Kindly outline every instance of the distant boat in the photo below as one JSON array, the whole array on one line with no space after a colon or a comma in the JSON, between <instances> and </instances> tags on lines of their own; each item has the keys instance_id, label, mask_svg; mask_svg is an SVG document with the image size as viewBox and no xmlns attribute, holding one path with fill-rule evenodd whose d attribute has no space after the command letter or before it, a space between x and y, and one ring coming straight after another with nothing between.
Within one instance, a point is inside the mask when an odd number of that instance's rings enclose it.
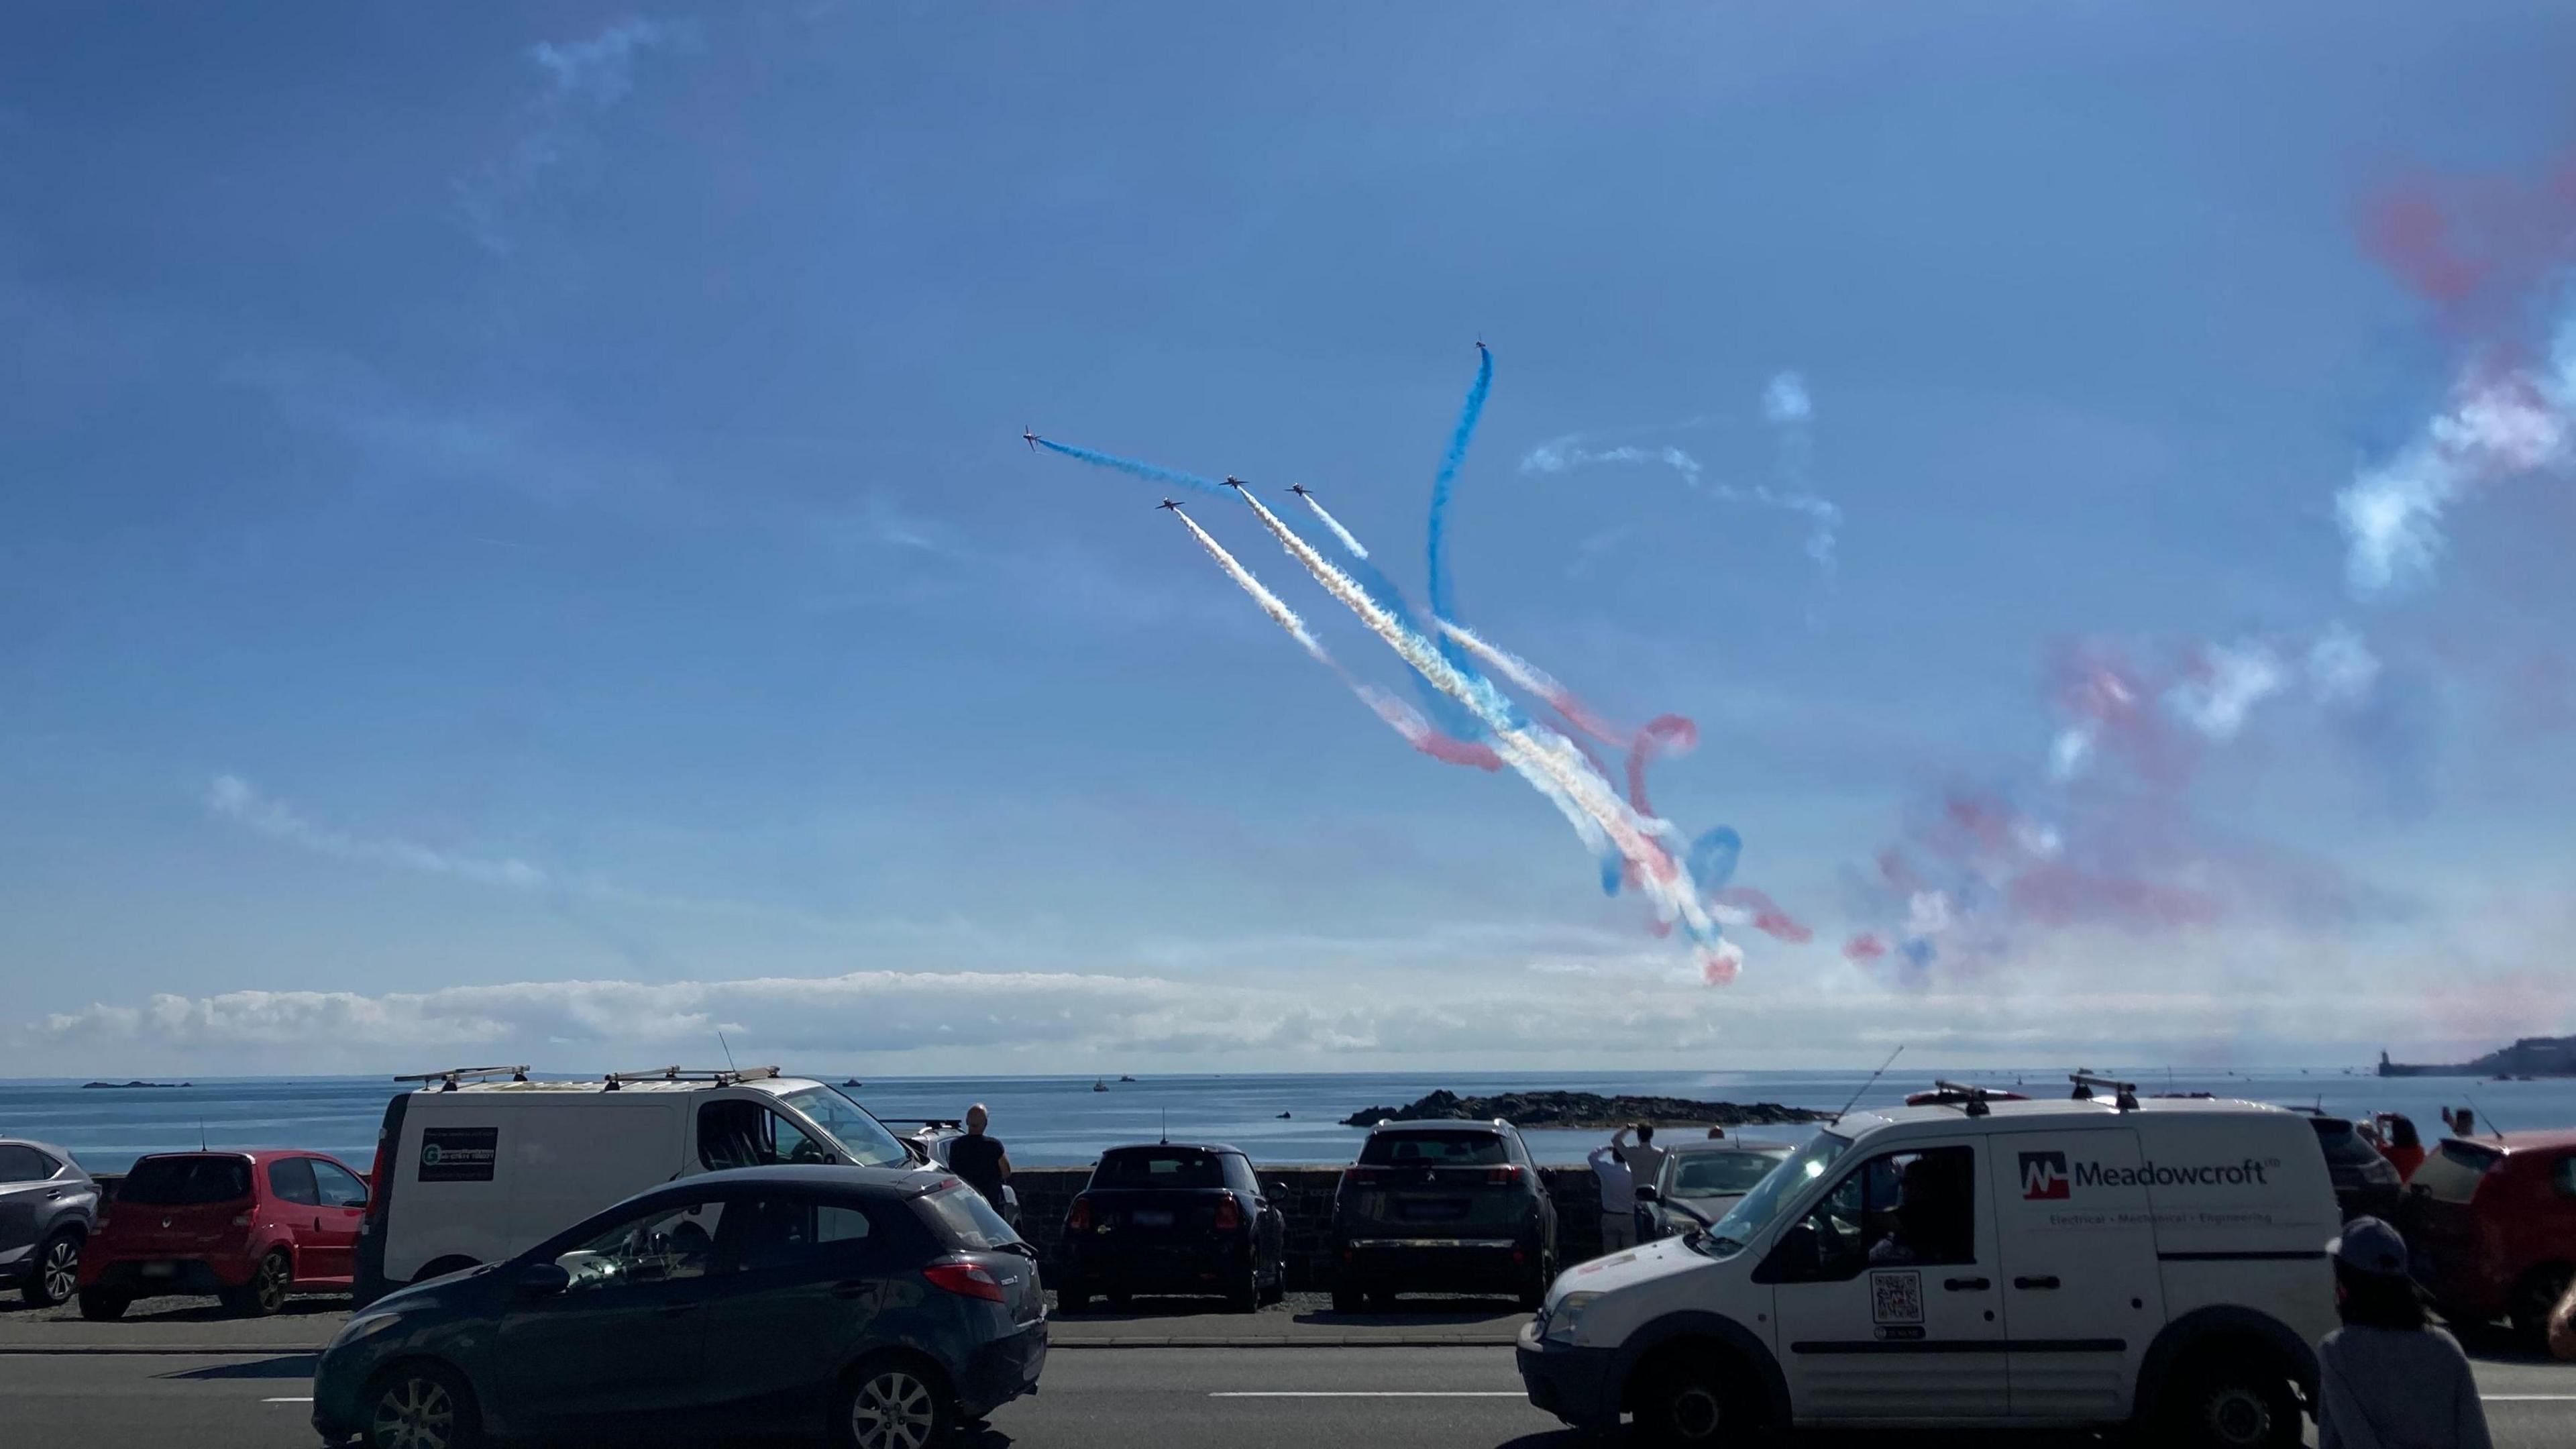
<instances>
[{"instance_id":1,"label":"distant boat","mask_svg":"<svg viewBox=\"0 0 2576 1449\"><path fill-rule=\"evenodd\" d=\"M1292 1118L1291 1112L1287 1111L1283 1111L1277 1115L1277 1119L1282 1120L1288 1120Z\"/></svg>"},{"instance_id":2,"label":"distant boat","mask_svg":"<svg viewBox=\"0 0 2576 1449\"><path fill-rule=\"evenodd\" d=\"M1134 1083L1137 1079L1130 1075L1123 1075L1117 1080L1122 1083Z\"/></svg>"},{"instance_id":3,"label":"distant boat","mask_svg":"<svg viewBox=\"0 0 2576 1449\"><path fill-rule=\"evenodd\" d=\"M841 1085L848 1088L858 1088L864 1085L859 1080L853 1078L845 1080Z\"/></svg>"},{"instance_id":4,"label":"distant boat","mask_svg":"<svg viewBox=\"0 0 2576 1449\"><path fill-rule=\"evenodd\" d=\"M1106 1092L1110 1090L1109 1086L1105 1079L1100 1079L1095 1081L1093 1092Z\"/></svg>"},{"instance_id":5,"label":"distant boat","mask_svg":"<svg viewBox=\"0 0 2576 1449\"><path fill-rule=\"evenodd\" d=\"M193 1086L192 1082L172 1083L131 1080L126 1082L92 1081L83 1084L83 1089L109 1089L113 1090L136 1089L174 1089Z\"/></svg>"}]
</instances>

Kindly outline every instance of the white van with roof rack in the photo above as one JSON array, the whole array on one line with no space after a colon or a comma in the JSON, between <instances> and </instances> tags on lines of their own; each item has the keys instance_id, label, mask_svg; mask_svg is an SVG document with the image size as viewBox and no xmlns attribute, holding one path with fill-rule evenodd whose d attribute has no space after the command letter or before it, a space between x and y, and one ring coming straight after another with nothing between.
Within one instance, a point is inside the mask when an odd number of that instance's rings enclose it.
<instances>
[{"instance_id":1,"label":"white van with roof rack","mask_svg":"<svg viewBox=\"0 0 2576 1449\"><path fill-rule=\"evenodd\" d=\"M1630 1414L1648 1443L1734 1442L1759 1426L1858 1425L1957 1427L2156 1425L2156 1444L2291 1449L2303 1440L2302 1409L2314 1403L2317 1342L2337 1325L2327 1243L2341 1223L2318 1138L2303 1118L2273 1106L2233 1101L2140 1099L2134 1086L2078 1075L2076 1101L2006 1101L1947 1084L1938 1104L1847 1114L1799 1148L1711 1228L1576 1266L1561 1275L1518 1342L1517 1361L1533 1404L1574 1425L1609 1425Z\"/></svg>"},{"instance_id":2,"label":"white van with roof rack","mask_svg":"<svg viewBox=\"0 0 2576 1449\"><path fill-rule=\"evenodd\" d=\"M392 1097L380 1129L370 1198L359 1239L353 1301L361 1307L398 1286L502 1260L637 1192L692 1173L790 1163L900 1167L923 1159L855 1101L820 1080L781 1076L775 1066L701 1071L670 1067L584 1080L532 1080L527 1066L453 1069L394 1079L421 1085Z\"/></svg>"}]
</instances>

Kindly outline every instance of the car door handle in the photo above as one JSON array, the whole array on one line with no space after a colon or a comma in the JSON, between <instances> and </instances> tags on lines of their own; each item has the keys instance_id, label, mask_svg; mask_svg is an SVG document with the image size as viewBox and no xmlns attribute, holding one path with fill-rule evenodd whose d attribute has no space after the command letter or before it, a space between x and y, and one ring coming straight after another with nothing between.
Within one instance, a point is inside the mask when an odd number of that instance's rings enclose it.
<instances>
[{"instance_id":1,"label":"car door handle","mask_svg":"<svg viewBox=\"0 0 2576 1449\"><path fill-rule=\"evenodd\" d=\"M1985 1291L1991 1288L1991 1280L1984 1277L1971 1277L1967 1278L1951 1278L1944 1281L1945 1290L1954 1292Z\"/></svg>"},{"instance_id":2,"label":"car door handle","mask_svg":"<svg viewBox=\"0 0 2576 1449\"><path fill-rule=\"evenodd\" d=\"M878 1284L862 1281L851 1281L835 1284L832 1292L835 1297L846 1299L860 1299L874 1297Z\"/></svg>"},{"instance_id":3,"label":"car door handle","mask_svg":"<svg viewBox=\"0 0 2576 1449\"><path fill-rule=\"evenodd\" d=\"M2054 1275L2017 1277L2013 1281L2015 1289L2028 1290L2054 1290L2061 1286L2059 1278Z\"/></svg>"},{"instance_id":4,"label":"car door handle","mask_svg":"<svg viewBox=\"0 0 2576 1449\"><path fill-rule=\"evenodd\" d=\"M696 1312L699 1305L692 1303L663 1305L655 1310L655 1316L666 1318L678 1317Z\"/></svg>"}]
</instances>

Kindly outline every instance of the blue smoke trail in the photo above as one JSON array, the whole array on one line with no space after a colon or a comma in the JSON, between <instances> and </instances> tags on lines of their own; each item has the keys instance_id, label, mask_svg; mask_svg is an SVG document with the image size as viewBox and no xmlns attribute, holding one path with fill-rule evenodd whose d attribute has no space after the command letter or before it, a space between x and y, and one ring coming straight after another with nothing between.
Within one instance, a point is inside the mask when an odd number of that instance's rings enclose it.
<instances>
[{"instance_id":1,"label":"blue smoke trail","mask_svg":"<svg viewBox=\"0 0 2576 1449\"><path fill-rule=\"evenodd\" d=\"M1230 491L1216 481L1171 469L1090 449L1039 438L1038 446L1079 461L1127 473L1147 480L1223 497Z\"/></svg>"},{"instance_id":2,"label":"blue smoke trail","mask_svg":"<svg viewBox=\"0 0 2576 1449\"><path fill-rule=\"evenodd\" d=\"M1730 826L1718 826L1705 833L1693 842L1688 854L1687 868L1692 878L1703 893L1713 893L1725 887L1732 878L1742 849L1741 835Z\"/></svg>"},{"instance_id":3,"label":"blue smoke trail","mask_svg":"<svg viewBox=\"0 0 2576 1449\"><path fill-rule=\"evenodd\" d=\"M1435 477L1427 527L1428 587L1431 614L1436 621L1456 620L1454 585L1446 561L1445 516L1456 477L1481 417L1493 376L1492 355L1479 343L1479 368ZM1442 631L1433 631L1442 656L1461 669L1469 667L1466 652Z\"/></svg>"}]
</instances>

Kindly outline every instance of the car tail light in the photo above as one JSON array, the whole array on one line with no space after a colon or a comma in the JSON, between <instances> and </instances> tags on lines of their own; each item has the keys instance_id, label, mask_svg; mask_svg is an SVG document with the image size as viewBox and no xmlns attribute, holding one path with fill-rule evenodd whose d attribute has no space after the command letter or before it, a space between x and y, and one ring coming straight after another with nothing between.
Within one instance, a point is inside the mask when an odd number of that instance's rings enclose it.
<instances>
[{"instance_id":1,"label":"car tail light","mask_svg":"<svg viewBox=\"0 0 2576 1449\"><path fill-rule=\"evenodd\" d=\"M1486 1179L1488 1183L1501 1185L1516 1184L1522 1179L1522 1169L1517 1165L1494 1166L1488 1170Z\"/></svg>"},{"instance_id":2,"label":"car tail light","mask_svg":"<svg viewBox=\"0 0 2576 1449\"><path fill-rule=\"evenodd\" d=\"M1374 1167L1354 1166L1345 1170L1344 1177L1345 1182L1365 1185L1385 1181L1392 1175L1388 1169Z\"/></svg>"},{"instance_id":3,"label":"car tail light","mask_svg":"<svg viewBox=\"0 0 2576 1449\"><path fill-rule=\"evenodd\" d=\"M1240 1229L1243 1223L1243 1215L1238 1201L1230 1194L1219 1198L1215 1212L1215 1228L1220 1231L1228 1231Z\"/></svg>"},{"instance_id":4,"label":"car tail light","mask_svg":"<svg viewBox=\"0 0 2576 1449\"><path fill-rule=\"evenodd\" d=\"M1070 1205L1067 1220L1067 1230L1076 1233L1089 1231L1092 1225L1091 1205L1086 1197L1077 1196Z\"/></svg>"},{"instance_id":5,"label":"car tail light","mask_svg":"<svg viewBox=\"0 0 2576 1449\"><path fill-rule=\"evenodd\" d=\"M932 1263L923 1269L923 1277L937 1288L952 1294L999 1303L1006 1301L1002 1285L988 1270L978 1264L962 1262Z\"/></svg>"}]
</instances>

